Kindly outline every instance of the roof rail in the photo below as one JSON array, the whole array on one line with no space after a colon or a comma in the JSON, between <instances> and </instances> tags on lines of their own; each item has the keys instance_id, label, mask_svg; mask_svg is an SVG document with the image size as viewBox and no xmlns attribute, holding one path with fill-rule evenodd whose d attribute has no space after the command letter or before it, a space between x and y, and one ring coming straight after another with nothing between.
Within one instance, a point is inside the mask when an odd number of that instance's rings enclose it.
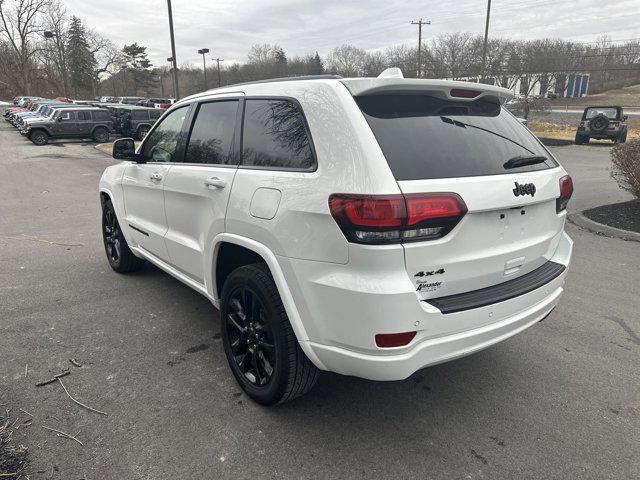
<instances>
[{"instance_id":1,"label":"roof rail","mask_svg":"<svg viewBox=\"0 0 640 480\"><path fill-rule=\"evenodd\" d=\"M339 79L344 78L339 75L327 74L324 75L309 75L303 76L283 77L254 81L231 84L223 86L208 90L207 91L217 90L220 88L234 87L239 86L256 84L281 82L292 81L316 80L331 79Z\"/></svg>"}]
</instances>

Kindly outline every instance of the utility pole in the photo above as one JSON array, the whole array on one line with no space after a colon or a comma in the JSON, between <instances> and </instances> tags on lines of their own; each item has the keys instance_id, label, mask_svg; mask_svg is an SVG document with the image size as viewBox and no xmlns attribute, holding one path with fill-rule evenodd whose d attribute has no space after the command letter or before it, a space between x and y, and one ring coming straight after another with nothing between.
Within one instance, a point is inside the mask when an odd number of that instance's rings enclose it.
<instances>
[{"instance_id":1,"label":"utility pole","mask_svg":"<svg viewBox=\"0 0 640 480\"><path fill-rule=\"evenodd\" d=\"M220 62L223 62L224 60L225 59L216 58L215 60L217 63L217 69L218 83L218 87L221 87L221 79L220 66Z\"/></svg>"},{"instance_id":2,"label":"utility pole","mask_svg":"<svg viewBox=\"0 0 640 480\"><path fill-rule=\"evenodd\" d=\"M482 72L482 76L486 78L486 62L487 52L488 40L489 24L490 16L491 0L488 0L487 7L486 21L485 30L483 50Z\"/></svg>"},{"instance_id":3,"label":"utility pole","mask_svg":"<svg viewBox=\"0 0 640 480\"><path fill-rule=\"evenodd\" d=\"M175 43L172 11L171 0L167 0L168 10L169 27L170 31L170 36L172 55L171 59L173 64L173 75L174 91L175 99L178 100L179 98L178 74L177 65L177 60L176 56Z\"/></svg>"},{"instance_id":4,"label":"utility pole","mask_svg":"<svg viewBox=\"0 0 640 480\"><path fill-rule=\"evenodd\" d=\"M168 57L166 62L170 62L171 66L170 69L170 73L172 77L173 92L173 96L177 99L176 92L176 76L172 73L174 72L173 61L173 57Z\"/></svg>"},{"instance_id":5,"label":"utility pole","mask_svg":"<svg viewBox=\"0 0 640 480\"><path fill-rule=\"evenodd\" d=\"M417 77L420 78L421 76L421 56L422 34L422 25L430 25L432 21L423 21L421 17L420 20L411 22L412 25L418 25L418 60Z\"/></svg>"},{"instance_id":6,"label":"utility pole","mask_svg":"<svg viewBox=\"0 0 640 480\"><path fill-rule=\"evenodd\" d=\"M206 63L205 54L210 52L208 51L210 51L208 48L198 49L198 53L202 55L203 59L204 82L204 87L203 91L207 91L207 82Z\"/></svg>"}]
</instances>

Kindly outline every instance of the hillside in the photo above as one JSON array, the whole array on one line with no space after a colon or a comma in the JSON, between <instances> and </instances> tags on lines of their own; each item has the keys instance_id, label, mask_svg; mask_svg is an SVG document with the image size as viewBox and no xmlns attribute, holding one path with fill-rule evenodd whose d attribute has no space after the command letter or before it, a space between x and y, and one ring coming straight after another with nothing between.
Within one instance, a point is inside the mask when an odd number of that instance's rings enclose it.
<instances>
[{"instance_id":1,"label":"hillside","mask_svg":"<svg viewBox=\"0 0 640 480\"><path fill-rule=\"evenodd\" d=\"M598 105L619 105L625 107L640 107L640 84L630 86L612 90L580 98L563 98L549 101L552 106L575 106Z\"/></svg>"}]
</instances>

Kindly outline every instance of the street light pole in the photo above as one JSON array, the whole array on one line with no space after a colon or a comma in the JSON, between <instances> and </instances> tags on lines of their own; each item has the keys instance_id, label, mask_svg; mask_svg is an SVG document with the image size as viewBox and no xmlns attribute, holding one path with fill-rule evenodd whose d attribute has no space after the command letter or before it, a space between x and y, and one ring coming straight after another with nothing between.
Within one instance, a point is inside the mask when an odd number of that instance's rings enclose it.
<instances>
[{"instance_id":1,"label":"street light pole","mask_svg":"<svg viewBox=\"0 0 640 480\"><path fill-rule=\"evenodd\" d=\"M173 74L173 57L168 57L167 60L168 63L169 61L171 65L170 70L171 78L172 76L173 94L174 98L178 98L176 96L176 86L175 82L176 78Z\"/></svg>"},{"instance_id":2,"label":"street light pole","mask_svg":"<svg viewBox=\"0 0 640 480\"><path fill-rule=\"evenodd\" d=\"M217 63L217 71L218 83L218 87L221 87L221 79L220 66L220 62L224 61L224 59L216 58L215 60Z\"/></svg>"},{"instance_id":3,"label":"street light pole","mask_svg":"<svg viewBox=\"0 0 640 480\"><path fill-rule=\"evenodd\" d=\"M167 0L168 10L168 14L170 34L171 45L172 57L171 56L173 67L173 76L174 90L175 100L179 99L178 73L177 68L177 60L175 47L175 43L172 11L171 0Z\"/></svg>"},{"instance_id":4,"label":"street light pole","mask_svg":"<svg viewBox=\"0 0 640 480\"><path fill-rule=\"evenodd\" d=\"M61 42L60 36L56 32L50 31L44 31L43 35L47 40L51 39L55 39L57 53L59 64L60 62L59 68L62 75L63 93L64 97L69 98L68 77L66 66L66 61L64 57L64 46Z\"/></svg>"},{"instance_id":5,"label":"street light pole","mask_svg":"<svg viewBox=\"0 0 640 480\"><path fill-rule=\"evenodd\" d=\"M482 72L482 76L485 77L486 75L486 61L488 41L489 24L490 16L491 0L488 0L487 7L486 21L485 30L483 50Z\"/></svg>"},{"instance_id":6,"label":"street light pole","mask_svg":"<svg viewBox=\"0 0 640 480\"><path fill-rule=\"evenodd\" d=\"M210 52L208 51L210 51L208 48L198 49L198 53L202 55L203 59L204 82L204 90L207 90L207 82L206 63L205 54Z\"/></svg>"}]
</instances>

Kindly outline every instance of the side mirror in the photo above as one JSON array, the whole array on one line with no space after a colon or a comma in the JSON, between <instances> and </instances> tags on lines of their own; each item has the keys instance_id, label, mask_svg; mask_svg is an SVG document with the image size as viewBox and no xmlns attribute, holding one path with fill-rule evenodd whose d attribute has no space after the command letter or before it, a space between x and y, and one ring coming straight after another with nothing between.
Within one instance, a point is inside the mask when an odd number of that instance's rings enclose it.
<instances>
[{"instance_id":1,"label":"side mirror","mask_svg":"<svg viewBox=\"0 0 640 480\"><path fill-rule=\"evenodd\" d=\"M58 117L57 120L57 122L61 122L63 120L62 117Z\"/></svg>"},{"instance_id":2,"label":"side mirror","mask_svg":"<svg viewBox=\"0 0 640 480\"><path fill-rule=\"evenodd\" d=\"M623 121L627 121L628 117L628 115L623 115Z\"/></svg>"},{"instance_id":3,"label":"side mirror","mask_svg":"<svg viewBox=\"0 0 640 480\"><path fill-rule=\"evenodd\" d=\"M135 141L131 138L123 138L115 141L113 145L112 155L114 159L125 160L129 160L136 161L135 145Z\"/></svg>"}]
</instances>

